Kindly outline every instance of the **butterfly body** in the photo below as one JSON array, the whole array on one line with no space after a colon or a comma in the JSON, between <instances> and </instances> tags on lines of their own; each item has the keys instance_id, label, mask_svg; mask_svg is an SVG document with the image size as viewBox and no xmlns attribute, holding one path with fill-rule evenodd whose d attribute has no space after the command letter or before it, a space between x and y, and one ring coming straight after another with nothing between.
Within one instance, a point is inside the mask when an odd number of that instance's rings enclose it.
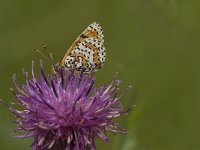
<instances>
[{"instance_id":1,"label":"butterfly body","mask_svg":"<svg viewBox=\"0 0 200 150\"><path fill-rule=\"evenodd\" d=\"M57 65L53 66L54 72L56 72L62 67L68 69L74 68L78 71L82 70L84 67L86 73L93 69L97 70L101 68L102 65L104 64L105 60L106 53L104 45L104 37L103 32L101 27L98 23L94 22L93 21L74 42L60 62Z\"/></svg>"}]
</instances>

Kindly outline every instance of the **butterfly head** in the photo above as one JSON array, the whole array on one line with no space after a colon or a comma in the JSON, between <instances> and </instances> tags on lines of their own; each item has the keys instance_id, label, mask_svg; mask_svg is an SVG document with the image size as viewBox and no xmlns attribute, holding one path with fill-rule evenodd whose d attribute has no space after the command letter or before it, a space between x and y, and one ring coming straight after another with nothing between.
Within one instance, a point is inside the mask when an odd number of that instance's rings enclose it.
<instances>
[{"instance_id":1,"label":"butterfly head","mask_svg":"<svg viewBox=\"0 0 200 150\"><path fill-rule=\"evenodd\" d=\"M61 68L60 63L59 63L52 65L52 70L53 74L55 74L61 70Z\"/></svg>"}]
</instances>

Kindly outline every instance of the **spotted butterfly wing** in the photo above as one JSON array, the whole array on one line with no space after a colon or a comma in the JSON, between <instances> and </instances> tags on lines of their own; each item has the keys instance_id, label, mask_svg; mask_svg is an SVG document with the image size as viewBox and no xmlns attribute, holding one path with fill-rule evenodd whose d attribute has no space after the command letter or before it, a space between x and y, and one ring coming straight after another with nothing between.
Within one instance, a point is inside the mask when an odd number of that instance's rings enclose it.
<instances>
[{"instance_id":1,"label":"spotted butterfly wing","mask_svg":"<svg viewBox=\"0 0 200 150\"><path fill-rule=\"evenodd\" d=\"M105 60L105 56L106 54L104 44L104 39L103 31L101 27L98 23L94 22L93 22L86 28L80 36L76 39L63 58L60 63L60 67L63 67L69 69L75 67L76 70L79 71L83 68L85 68L85 72L88 72L92 70L93 67L96 70L100 69L103 64L104 64Z\"/></svg>"}]
</instances>

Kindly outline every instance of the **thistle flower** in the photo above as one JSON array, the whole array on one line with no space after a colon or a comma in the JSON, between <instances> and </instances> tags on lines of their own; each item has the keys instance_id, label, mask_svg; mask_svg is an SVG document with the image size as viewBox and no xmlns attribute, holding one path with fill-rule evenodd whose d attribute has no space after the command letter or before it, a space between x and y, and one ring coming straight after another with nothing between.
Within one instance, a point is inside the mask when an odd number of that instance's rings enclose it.
<instances>
[{"instance_id":1,"label":"thistle flower","mask_svg":"<svg viewBox=\"0 0 200 150\"><path fill-rule=\"evenodd\" d=\"M84 74L84 69L78 73L73 69L70 71L66 71L65 69L61 69L57 75L46 76L41 65L40 69L42 74L38 80L34 74L34 62L32 65L32 78L28 78L28 73L24 71L26 83L21 86L18 85L15 74L13 80L16 87L17 91L11 90L19 103L20 107L21 108L15 109L7 105L12 112L16 115L16 123L18 126L15 133L21 133L15 137L22 138L34 138L34 141L32 145L32 150L42 150L46 149L57 150L96 150L95 139L98 138L106 142L108 141L107 132L120 133L126 133L113 119L121 116L127 113L130 109L124 112L122 105L119 100L123 95L117 96L117 94L119 89L120 81L115 79L110 85L97 88L95 86L95 82L94 71L88 74Z\"/></svg>"}]
</instances>

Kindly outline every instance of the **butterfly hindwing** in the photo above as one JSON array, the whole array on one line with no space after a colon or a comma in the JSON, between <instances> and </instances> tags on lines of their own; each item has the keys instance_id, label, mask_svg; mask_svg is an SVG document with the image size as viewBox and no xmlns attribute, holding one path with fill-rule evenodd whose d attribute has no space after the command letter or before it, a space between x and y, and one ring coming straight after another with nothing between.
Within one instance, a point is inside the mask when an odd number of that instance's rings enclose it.
<instances>
[{"instance_id":1,"label":"butterfly hindwing","mask_svg":"<svg viewBox=\"0 0 200 150\"><path fill-rule=\"evenodd\" d=\"M90 71L93 67L96 70L100 69L103 64L104 64L105 60L105 56L106 54L104 44L104 39L103 31L101 27L98 23L94 22L92 23L91 23L75 41L69 49L66 54L61 61L61 64L60 64L62 67L71 68L74 66L75 66L76 70L80 70L84 67L86 72Z\"/></svg>"}]
</instances>

